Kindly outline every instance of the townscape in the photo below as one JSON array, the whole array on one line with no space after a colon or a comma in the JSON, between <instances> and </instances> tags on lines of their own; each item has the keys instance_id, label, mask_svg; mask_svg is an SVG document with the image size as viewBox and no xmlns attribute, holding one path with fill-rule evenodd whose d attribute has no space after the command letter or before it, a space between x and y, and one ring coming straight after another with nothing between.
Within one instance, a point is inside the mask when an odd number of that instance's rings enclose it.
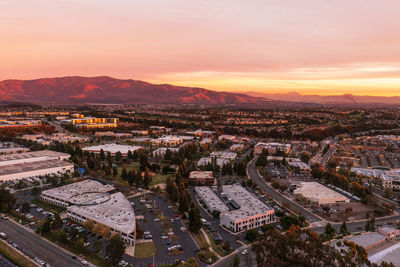
<instances>
[{"instance_id":1,"label":"townscape","mask_svg":"<svg viewBox=\"0 0 400 267\"><path fill-rule=\"evenodd\" d=\"M1 109L0 138L0 233L2 250L14 251L16 264L24 266L276 266L282 262L290 266L399 266L400 236L400 146L399 111L387 108L319 108L257 109L200 105L44 105L4 104Z\"/></svg>"}]
</instances>

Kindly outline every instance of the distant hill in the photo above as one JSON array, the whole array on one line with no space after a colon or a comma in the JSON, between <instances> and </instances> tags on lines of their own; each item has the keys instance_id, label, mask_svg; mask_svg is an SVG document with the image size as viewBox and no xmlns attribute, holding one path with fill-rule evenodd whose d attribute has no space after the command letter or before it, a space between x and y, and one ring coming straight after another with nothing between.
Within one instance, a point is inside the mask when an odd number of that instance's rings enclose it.
<instances>
[{"instance_id":1,"label":"distant hill","mask_svg":"<svg viewBox=\"0 0 400 267\"><path fill-rule=\"evenodd\" d=\"M250 95L256 97L263 97L267 98L271 100L280 101L301 102L305 102L319 104L325 104L348 105L363 105L374 104L391 105L395 105L400 104L400 87L399 89L399 96L388 97L372 96L358 96L350 94L336 95L325 96L319 95L305 95L295 92L276 94L253 92L245 92L245 94Z\"/></svg>"},{"instance_id":2,"label":"distant hill","mask_svg":"<svg viewBox=\"0 0 400 267\"><path fill-rule=\"evenodd\" d=\"M273 101L260 97L251 96L244 94L236 93L220 92L199 88L176 86L165 84L153 84L136 80L122 80L104 76L98 77L82 77L74 76L72 77L46 78L31 80L6 80L0 82L0 101L5 102L57 103L108 103L106 104L121 103L166 104L196 104L219 105L246 105L250 104L263 105L272 104Z\"/></svg>"}]
</instances>

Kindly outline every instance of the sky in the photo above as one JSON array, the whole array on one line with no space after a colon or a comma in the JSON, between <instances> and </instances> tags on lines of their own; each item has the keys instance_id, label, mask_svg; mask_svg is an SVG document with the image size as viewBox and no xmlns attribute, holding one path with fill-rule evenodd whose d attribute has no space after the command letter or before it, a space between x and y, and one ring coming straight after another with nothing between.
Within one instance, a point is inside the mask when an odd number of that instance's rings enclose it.
<instances>
[{"instance_id":1,"label":"sky","mask_svg":"<svg viewBox=\"0 0 400 267\"><path fill-rule=\"evenodd\" d=\"M291 92L325 95L351 93L357 95L400 95L400 0L337 0L333 1L315 0L206 0L199 1L184 0L0 0L0 80L11 79L29 79L77 75L82 76L111 76L116 78L142 80L157 83L202 87L219 91L280 93Z\"/></svg>"}]
</instances>

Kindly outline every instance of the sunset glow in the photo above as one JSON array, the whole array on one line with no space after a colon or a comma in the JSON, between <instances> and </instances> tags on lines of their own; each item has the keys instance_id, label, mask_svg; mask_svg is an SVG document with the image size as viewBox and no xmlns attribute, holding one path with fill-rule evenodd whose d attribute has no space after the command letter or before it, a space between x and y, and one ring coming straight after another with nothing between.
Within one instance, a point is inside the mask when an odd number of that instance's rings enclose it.
<instances>
[{"instance_id":1,"label":"sunset glow","mask_svg":"<svg viewBox=\"0 0 400 267\"><path fill-rule=\"evenodd\" d=\"M126 0L112 1L101 0L19 1L6 0L0 2L0 80L11 79L27 79L73 75L86 76L97 76L101 75L159 83L201 87L221 91L245 92L249 91L274 93L295 92L324 95L349 93L359 95L400 96L400 2L395 0L381 1L357 0L321 1L317 0L299 1L282 0L278 1L228 1L194 1L166 0L130 1Z\"/></svg>"}]
</instances>

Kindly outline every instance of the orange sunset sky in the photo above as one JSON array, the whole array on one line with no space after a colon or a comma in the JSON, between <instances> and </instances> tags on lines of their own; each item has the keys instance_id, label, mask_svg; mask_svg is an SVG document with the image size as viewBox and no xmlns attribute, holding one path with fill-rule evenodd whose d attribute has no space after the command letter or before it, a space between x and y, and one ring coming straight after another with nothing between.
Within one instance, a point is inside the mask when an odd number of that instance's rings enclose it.
<instances>
[{"instance_id":1,"label":"orange sunset sky","mask_svg":"<svg viewBox=\"0 0 400 267\"><path fill-rule=\"evenodd\" d=\"M246 0L241 1L229 0L156 0L136 1L132 0L0 0L0 79L26 79L72 75L89 76L107 75L112 77L138 79L156 83L170 83L175 85L198 86L221 91L252 91L272 93L296 92L321 95L350 93L360 95L400 95L400 0L337 0L333 1L313 0Z\"/></svg>"}]
</instances>

